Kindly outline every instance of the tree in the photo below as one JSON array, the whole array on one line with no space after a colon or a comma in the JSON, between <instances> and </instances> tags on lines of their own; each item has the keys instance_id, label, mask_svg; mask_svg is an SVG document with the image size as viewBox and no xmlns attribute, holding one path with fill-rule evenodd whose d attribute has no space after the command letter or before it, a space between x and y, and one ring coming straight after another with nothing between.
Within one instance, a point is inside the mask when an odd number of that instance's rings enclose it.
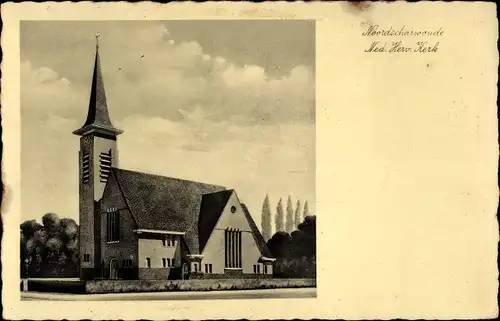
<instances>
[{"instance_id":1,"label":"tree","mask_svg":"<svg viewBox=\"0 0 500 321\"><path fill-rule=\"evenodd\" d=\"M289 234L283 231L275 233L267 243L269 249L276 260L274 264L274 274L278 277L305 277L310 278L316 275L316 215L309 215L296 227L298 229Z\"/></svg>"},{"instance_id":2,"label":"tree","mask_svg":"<svg viewBox=\"0 0 500 321\"><path fill-rule=\"evenodd\" d=\"M297 200L295 212L294 223L295 228L299 227L298 226L301 222L301 214L300 209L301 205L300 200Z\"/></svg>"},{"instance_id":3,"label":"tree","mask_svg":"<svg viewBox=\"0 0 500 321\"><path fill-rule=\"evenodd\" d=\"M28 239L34 235L36 231L40 230L43 227L33 219L34 220L30 220L26 221L20 225L20 228L24 236Z\"/></svg>"},{"instance_id":4,"label":"tree","mask_svg":"<svg viewBox=\"0 0 500 321\"><path fill-rule=\"evenodd\" d=\"M297 253L300 253L300 256L304 256L308 258L315 257L316 251L316 215L309 215L303 220L305 221L298 225L298 231L299 233L295 235L297 238L293 239L295 248L297 249Z\"/></svg>"},{"instance_id":5,"label":"tree","mask_svg":"<svg viewBox=\"0 0 500 321\"><path fill-rule=\"evenodd\" d=\"M59 261L60 256L62 252L63 246L64 245L62 240L58 237L51 237L45 244L47 252L46 253L47 259L49 263L58 263Z\"/></svg>"},{"instance_id":6,"label":"tree","mask_svg":"<svg viewBox=\"0 0 500 321\"><path fill-rule=\"evenodd\" d=\"M286 214L286 230L289 234L290 233L294 230L294 224L293 207L291 199L291 197L289 196L287 201Z\"/></svg>"},{"instance_id":7,"label":"tree","mask_svg":"<svg viewBox=\"0 0 500 321\"><path fill-rule=\"evenodd\" d=\"M277 207L277 210L275 218L275 222L276 232L284 231L284 217L282 200L280 197Z\"/></svg>"},{"instance_id":8,"label":"tree","mask_svg":"<svg viewBox=\"0 0 500 321\"><path fill-rule=\"evenodd\" d=\"M263 203L262 214L261 224L262 230L262 235L264 239L266 242L270 239L272 234L271 219L271 213L269 203L269 198L267 193Z\"/></svg>"},{"instance_id":9,"label":"tree","mask_svg":"<svg viewBox=\"0 0 500 321\"><path fill-rule=\"evenodd\" d=\"M63 218L60 222L60 236L63 241L68 242L71 240L75 239L76 236L78 232L78 226L74 220L72 219L67 218Z\"/></svg>"},{"instance_id":10,"label":"tree","mask_svg":"<svg viewBox=\"0 0 500 321\"><path fill-rule=\"evenodd\" d=\"M50 234L54 234L57 233L57 229L60 227L61 221L57 214L53 213L46 213L42 218L42 222L43 226Z\"/></svg>"},{"instance_id":11,"label":"tree","mask_svg":"<svg viewBox=\"0 0 500 321\"><path fill-rule=\"evenodd\" d=\"M272 255L276 258L288 258L290 254L290 248L292 240L290 236L287 232L281 231L275 233L272 237L267 243L269 249Z\"/></svg>"},{"instance_id":12,"label":"tree","mask_svg":"<svg viewBox=\"0 0 500 321\"><path fill-rule=\"evenodd\" d=\"M303 215L303 219L305 219L309 214L309 209L308 202L306 199L304 206Z\"/></svg>"},{"instance_id":13,"label":"tree","mask_svg":"<svg viewBox=\"0 0 500 321\"><path fill-rule=\"evenodd\" d=\"M51 270L58 267L64 268L71 267L76 272L79 264L79 247L78 243L79 231L78 224L72 219L66 218L60 219L55 213L46 213L42 219L42 224L37 223L36 220L27 220L20 225L21 239L21 255L20 259L22 267L21 270L25 272L26 262L28 265L28 269L35 268L31 273L46 273L47 265Z\"/></svg>"}]
</instances>

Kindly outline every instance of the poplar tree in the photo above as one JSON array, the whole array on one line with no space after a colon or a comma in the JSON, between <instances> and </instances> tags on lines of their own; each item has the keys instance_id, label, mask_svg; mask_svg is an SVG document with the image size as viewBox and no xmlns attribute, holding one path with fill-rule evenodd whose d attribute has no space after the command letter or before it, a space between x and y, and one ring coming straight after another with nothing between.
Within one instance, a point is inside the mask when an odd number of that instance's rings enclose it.
<instances>
[{"instance_id":1,"label":"poplar tree","mask_svg":"<svg viewBox=\"0 0 500 321\"><path fill-rule=\"evenodd\" d=\"M263 205L262 210L261 225L262 231L262 235L265 241L267 242L271 237L272 232L271 221L271 212L269 204L269 198L267 194L266 195Z\"/></svg>"},{"instance_id":2,"label":"poplar tree","mask_svg":"<svg viewBox=\"0 0 500 321\"><path fill-rule=\"evenodd\" d=\"M308 202L306 201L304 205L303 216L304 220L309 214L309 211Z\"/></svg>"},{"instance_id":3,"label":"poplar tree","mask_svg":"<svg viewBox=\"0 0 500 321\"><path fill-rule=\"evenodd\" d=\"M295 218L294 216L295 224L295 228L297 228L300 223L302 223L301 217L301 213L300 209L301 205L300 200L297 200L295 212Z\"/></svg>"},{"instance_id":4,"label":"poplar tree","mask_svg":"<svg viewBox=\"0 0 500 321\"><path fill-rule=\"evenodd\" d=\"M286 210L286 230L289 234L290 233L294 231L294 220L293 207L290 195L288 198Z\"/></svg>"},{"instance_id":5,"label":"poplar tree","mask_svg":"<svg viewBox=\"0 0 500 321\"><path fill-rule=\"evenodd\" d=\"M277 207L277 209L275 218L275 222L276 232L279 232L284 231L284 214L282 200L280 197Z\"/></svg>"}]
</instances>

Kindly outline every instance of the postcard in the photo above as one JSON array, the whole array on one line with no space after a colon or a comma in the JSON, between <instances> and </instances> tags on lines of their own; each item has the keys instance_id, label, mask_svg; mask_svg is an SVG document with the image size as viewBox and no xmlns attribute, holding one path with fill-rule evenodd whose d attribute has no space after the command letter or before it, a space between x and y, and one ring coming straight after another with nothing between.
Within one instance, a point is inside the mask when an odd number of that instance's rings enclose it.
<instances>
[{"instance_id":1,"label":"postcard","mask_svg":"<svg viewBox=\"0 0 500 321\"><path fill-rule=\"evenodd\" d=\"M497 318L498 168L499 155L497 110L498 30L495 3L475 3L221 2L156 4L151 2L45 3L3 4L1 104L3 153L2 246L2 300L6 319L310 319L314 318L365 319L412 318L424 319Z\"/></svg>"}]
</instances>

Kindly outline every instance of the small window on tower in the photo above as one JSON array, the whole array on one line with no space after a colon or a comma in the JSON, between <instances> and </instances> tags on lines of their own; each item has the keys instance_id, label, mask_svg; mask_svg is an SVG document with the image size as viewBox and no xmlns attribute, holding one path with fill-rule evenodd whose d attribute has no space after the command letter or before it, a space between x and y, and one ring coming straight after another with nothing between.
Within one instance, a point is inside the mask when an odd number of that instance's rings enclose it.
<instances>
[{"instance_id":1,"label":"small window on tower","mask_svg":"<svg viewBox=\"0 0 500 321\"><path fill-rule=\"evenodd\" d=\"M85 184L89 183L90 179L90 157L88 153L83 153L82 162L82 183Z\"/></svg>"},{"instance_id":2,"label":"small window on tower","mask_svg":"<svg viewBox=\"0 0 500 321\"><path fill-rule=\"evenodd\" d=\"M102 182L106 182L109 177L111 173L112 159L112 153L111 149L106 153L104 153L104 152L100 154L100 181Z\"/></svg>"},{"instance_id":3,"label":"small window on tower","mask_svg":"<svg viewBox=\"0 0 500 321\"><path fill-rule=\"evenodd\" d=\"M86 253L85 253L83 258L84 262L90 262L90 254Z\"/></svg>"}]
</instances>

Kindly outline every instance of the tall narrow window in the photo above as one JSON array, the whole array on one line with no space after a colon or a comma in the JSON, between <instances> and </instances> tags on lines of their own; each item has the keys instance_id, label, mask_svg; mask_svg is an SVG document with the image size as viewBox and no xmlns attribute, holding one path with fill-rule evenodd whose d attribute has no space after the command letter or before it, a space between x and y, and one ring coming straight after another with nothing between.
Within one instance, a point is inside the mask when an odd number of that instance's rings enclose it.
<instances>
[{"instance_id":1,"label":"tall narrow window","mask_svg":"<svg viewBox=\"0 0 500 321\"><path fill-rule=\"evenodd\" d=\"M241 245L241 231L236 231L228 228L225 232L225 254L226 258L225 265L226 268L241 268L242 264L241 253L242 246Z\"/></svg>"},{"instance_id":2,"label":"tall narrow window","mask_svg":"<svg viewBox=\"0 0 500 321\"><path fill-rule=\"evenodd\" d=\"M242 268L242 234L240 230L238 233L238 267Z\"/></svg>"},{"instance_id":3,"label":"tall narrow window","mask_svg":"<svg viewBox=\"0 0 500 321\"><path fill-rule=\"evenodd\" d=\"M268 272L268 268L267 264L264 264L263 268L264 270L264 274L267 274Z\"/></svg>"},{"instance_id":4,"label":"tall narrow window","mask_svg":"<svg viewBox=\"0 0 500 321\"><path fill-rule=\"evenodd\" d=\"M229 266L228 253L228 230L225 230L225 267L228 267Z\"/></svg>"},{"instance_id":5,"label":"tall narrow window","mask_svg":"<svg viewBox=\"0 0 500 321\"><path fill-rule=\"evenodd\" d=\"M151 268L151 259L150 258L146 258L146 266L147 268Z\"/></svg>"},{"instance_id":6,"label":"tall narrow window","mask_svg":"<svg viewBox=\"0 0 500 321\"><path fill-rule=\"evenodd\" d=\"M166 266L166 260L167 259L163 258L162 259L163 268L167 267Z\"/></svg>"},{"instance_id":7,"label":"tall narrow window","mask_svg":"<svg viewBox=\"0 0 500 321\"><path fill-rule=\"evenodd\" d=\"M90 179L90 157L88 153L84 152L83 154L82 161L82 183L86 184L89 183Z\"/></svg>"},{"instance_id":8,"label":"tall narrow window","mask_svg":"<svg viewBox=\"0 0 500 321\"><path fill-rule=\"evenodd\" d=\"M102 152L100 155L100 181L102 182L106 182L109 177L111 172L112 160L112 151L111 149L106 153Z\"/></svg>"},{"instance_id":9,"label":"tall narrow window","mask_svg":"<svg viewBox=\"0 0 500 321\"><path fill-rule=\"evenodd\" d=\"M90 262L90 254L86 253L84 255L84 262Z\"/></svg>"},{"instance_id":10,"label":"tall narrow window","mask_svg":"<svg viewBox=\"0 0 500 321\"><path fill-rule=\"evenodd\" d=\"M119 212L117 209L109 209L107 215L107 242L119 242L120 227Z\"/></svg>"},{"instance_id":11,"label":"tall narrow window","mask_svg":"<svg viewBox=\"0 0 500 321\"><path fill-rule=\"evenodd\" d=\"M236 266L236 244L235 231L232 231L231 234L231 258L232 264L231 262L231 267L235 268Z\"/></svg>"}]
</instances>

